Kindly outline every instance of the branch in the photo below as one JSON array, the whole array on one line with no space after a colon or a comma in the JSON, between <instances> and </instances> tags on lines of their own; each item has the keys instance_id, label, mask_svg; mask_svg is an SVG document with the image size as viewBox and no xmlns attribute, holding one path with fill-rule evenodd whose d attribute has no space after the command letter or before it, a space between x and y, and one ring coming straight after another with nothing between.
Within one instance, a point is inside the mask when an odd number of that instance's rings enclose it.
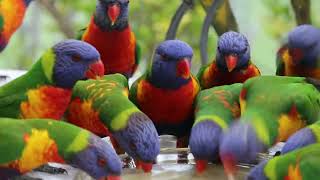
<instances>
[{"instance_id":1,"label":"branch","mask_svg":"<svg viewBox=\"0 0 320 180\"><path fill-rule=\"evenodd\" d=\"M298 25L305 24L311 24L310 9L310 0L291 0L291 2L295 15L296 21Z\"/></svg>"},{"instance_id":2,"label":"branch","mask_svg":"<svg viewBox=\"0 0 320 180\"><path fill-rule=\"evenodd\" d=\"M39 0L38 2L48 10L48 11L56 21L60 29L64 35L68 38L74 38L75 36L75 32L72 25L70 24L72 24L69 18L67 18L59 11L55 5L55 4L54 0Z\"/></svg>"}]
</instances>

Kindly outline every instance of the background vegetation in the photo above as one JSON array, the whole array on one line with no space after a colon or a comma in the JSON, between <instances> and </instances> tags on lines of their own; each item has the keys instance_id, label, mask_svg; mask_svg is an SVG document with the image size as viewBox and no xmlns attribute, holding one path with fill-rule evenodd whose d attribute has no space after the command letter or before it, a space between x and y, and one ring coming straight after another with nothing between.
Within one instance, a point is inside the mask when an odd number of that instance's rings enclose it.
<instances>
[{"instance_id":1,"label":"background vegetation","mask_svg":"<svg viewBox=\"0 0 320 180\"><path fill-rule=\"evenodd\" d=\"M26 18L23 25L13 37L9 45L6 49L0 56L0 69L26 69L30 68L33 62L38 59L45 49L64 39L75 37L78 30L86 26L95 8L96 0L79 0L75 1L67 0L35 0L30 6L27 12ZM296 25L291 5L289 0L229 0L238 23L240 32L246 35L250 41L252 54L252 61L261 69L263 74L274 74L275 70L275 53L280 44L283 37L289 30ZM169 26L171 18L181 1L179 0L131 0L130 5L130 23L142 47L143 61L142 71L152 55L154 47L160 42L164 40L166 32ZM194 8L184 18L178 32L176 37L187 42L194 48L195 54L193 66L193 72L196 73L200 65L199 42L201 29L205 14L199 2L196 1ZM313 24L319 27L320 23L320 0L311 0L312 5L311 11ZM217 38L215 31L212 27L209 34L209 40L208 49L210 60L214 57Z\"/></svg>"}]
</instances>

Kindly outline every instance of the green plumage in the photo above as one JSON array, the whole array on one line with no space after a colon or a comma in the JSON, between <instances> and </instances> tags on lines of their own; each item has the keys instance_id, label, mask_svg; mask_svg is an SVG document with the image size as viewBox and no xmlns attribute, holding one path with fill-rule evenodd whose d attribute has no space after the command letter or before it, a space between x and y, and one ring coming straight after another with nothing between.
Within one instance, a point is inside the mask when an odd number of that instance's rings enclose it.
<instances>
[{"instance_id":1,"label":"green plumage","mask_svg":"<svg viewBox=\"0 0 320 180\"><path fill-rule=\"evenodd\" d=\"M263 171L265 176L269 179L275 180L292 179L306 180L317 179L320 175L320 168L319 164L320 160L320 144L315 144L308 146L281 156L276 157L269 161L264 167Z\"/></svg>"},{"instance_id":2,"label":"green plumage","mask_svg":"<svg viewBox=\"0 0 320 180\"><path fill-rule=\"evenodd\" d=\"M233 85L221 86L217 87L206 90L201 91L197 97L196 102L195 122L194 125L204 120L211 120L222 127L224 129L228 127L232 120L237 118L240 116L239 95L243 84L238 83Z\"/></svg>"},{"instance_id":3,"label":"green plumage","mask_svg":"<svg viewBox=\"0 0 320 180\"><path fill-rule=\"evenodd\" d=\"M85 149L89 139L90 132L69 124L52 120L40 119L31 119L23 121L15 119L4 118L0 118L0 125L1 129L0 134L0 152L3 156L0 156L0 164L3 164L11 162L20 158L25 147L24 137L26 134L31 135L31 130L34 129L41 130L45 130L48 132L49 136L57 145L60 154L66 161L73 154ZM74 147L80 147L83 147L79 149L73 148ZM72 147L71 145L72 143L77 145ZM44 143L43 141L38 143Z\"/></svg>"},{"instance_id":4,"label":"green plumage","mask_svg":"<svg viewBox=\"0 0 320 180\"><path fill-rule=\"evenodd\" d=\"M0 87L0 116L5 117L18 118L20 114L20 103L27 100L27 91L31 89L35 89L43 85L48 85L53 84L50 79L46 76L44 68L46 65L46 68L50 68L50 65L45 63L42 57L40 60L36 62L33 66L27 73L3 86Z\"/></svg>"},{"instance_id":5,"label":"green plumage","mask_svg":"<svg viewBox=\"0 0 320 180\"><path fill-rule=\"evenodd\" d=\"M136 112L141 112L128 98L128 82L125 76L118 74L108 75L98 80L79 81L73 89L73 99L80 97L82 101L87 100L93 100L93 109L98 112L99 112L99 116L104 125L111 131L116 131L122 129L126 126L130 116L131 115Z\"/></svg>"},{"instance_id":6,"label":"green plumage","mask_svg":"<svg viewBox=\"0 0 320 180\"><path fill-rule=\"evenodd\" d=\"M268 145L272 145L278 139L285 140L279 132L284 133L295 133L291 130L297 130L305 124L312 124L318 120L320 109L320 98L318 90L313 85L308 83L305 78L297 77L261 76L263 77L254 78L249 80L243 85L242 96L240 94L241 114L241 121L250 123L254 126L259 137L262 141ZM287 122L285 116L289 116L290 120ZM290 116L290 112L293 113L294 118ZM297 115L295 111L300 115Z\"/></svg>"}]
</instances>

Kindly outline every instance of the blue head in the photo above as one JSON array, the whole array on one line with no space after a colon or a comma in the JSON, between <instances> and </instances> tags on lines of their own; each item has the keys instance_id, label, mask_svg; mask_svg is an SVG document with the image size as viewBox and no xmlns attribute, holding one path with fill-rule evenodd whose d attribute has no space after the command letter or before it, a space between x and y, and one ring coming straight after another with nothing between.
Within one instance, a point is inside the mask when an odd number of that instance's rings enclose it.
<instances>
[{"instance_id":1,"label":"blue head","mask_svg":"<svg viewBox=\"0 0 320 180\"><path fill-rule=\"evenodd\" d=\"M191 47L186 43L182 41L178 40L169 40L161 43L156 49L154 54L153 61L151 69L151 73L150 73L148 78L151 83L155 86L161 88L176 89L187 83L191 80L190 65L191 67L191 60L193 56L193 51Z\"/></svg>"},{"instance_id":2,"label":"blue head","mask_svg":"<svg viewBox=\"0 0 320 180\"><path fill-rule=\"evenodd\" d=\"M224 164L234 162L246 163L250 164L255 163L258 157L258 153L264 152L267 148L259 139L255 131L251 125L241 122L237 122L232 124L227 132L223 136L221 140L219 149L220 157Z\"/></svg>"},{"instance_id":3,"label":"blue head","mask_svg":"<svg viewBox=\"0 0 320 180\"><path fill-rule=\"evenodd\" d=\"M264 160L266 161L264 161L260 163L252 169L249 173L249 174L246 179L249 180L266 180L268 179L265 174L264 171L265 167L268 162L269 161Z\"/></svg>"},{"instance_id":4,"label":"blue head","mask_svg":"<svg viewBox=\"0 0 320 180\"><path fill-rule=\"evenodd\" d=\"M80 152L75 154L69 161L71 165L84 171L94 178L96 179L101 178L112 175L113 176L120 176L122 169L122 164L118 156L113 148L109 144L98 137L92 134L91 134L89 138L89 144L87 148Z\"/></svg>"},{"instance_id":5,"label":"blue head","mask_svg":"<svg viewBox=\"0 0 320 180\"><path fill-rule=\"evenodd\" d=\"M146 163L153 163L156 159L157 155L159 154L160 148L158 134L152 121L144 114L140 112L132 114L129 118L127 127L119 131L113 132L113 135L118 142L121 147L132 157L136 160L142 161Z\"/></svg>"},{"instance_id":6,"label":"blue head","mask_svg":"<svg viewBox=\"0 0 320 180\"><path fill-rule=\"evenodd\" d=\"M29 5L32 0L24 0L24 2L27 8L28 5L29 7Z\"/></svg>"},{"instance_id":7,"label":"blue head","mask_svg":"<svg viewBox=\"0 0 320 180\"><path fill-rule=\"evenodd\" d=\"M219 145L220 137L222 133L222 131L221 127L214 122L210 120L206 120L196 124L194 127L192 127L190 139L189 144L191 152L197 161L198 160L203 160L214 161L218 160L219 156L218 152L219 150Z\"/></svg>"},{"instance_id":8,"label":"blue head","mask_svg":"<svg viewBox=\"0 0 320 180\"><path fill-rule=\"evenodd\" d=\"M233 70L237 70L247 67L250 60L250 47L247 38L243 35L239 33L231 31L225 33L219 38L216 57L216 61L218 68L224 71L227 71L232 72Z\"/></svg>"},{"instance_id":9,"label":"blue head","mask_svg":"<svg viewBox=\"0 0 320 180\"><path fill-rule=\"evenodd\" d=\"M291 56L293 66L294 65L301 65L312 66L316 65L317 61L315 61L319 58L320 52L320 30L311 25L300 25L295 28L290 32L289 33L287 41L288 41L281 50L288 50L289 55Z\"/></svg>"},{"instance_id":10,"label":"blue head","mask_svg":"<svg viewBox=\"0 0 320 180\"><path fill-rule=\"evenodd\" d=\"M74 40L67 40L57 44L53 47L53 51L55 58L55 63L53 69L53 75L52 79L57 86L64 88L72 88L78 80L82 80L90 78L94 78L99 76L103 76L104 72L104 68L103 64L100 59L100 56L98 52L94 47L89 44L82 41Z\"/></svg>"},{"instance_id":11,"label":"blue head","mask_svg":"<svg viewBox=\"0 0 320 180\"><path fill-rule=\"evenodd\" d=\"M129 0L98 0L98 3L96 7L96 11L94 16L94 20L97 26L102 30L108 30L106 31L116 30L120 31L124 29L128 26L128 18Z\"/></svg>"},{"instance_id":12,"label":"blue head","mask_svg":"<svg viewBox=\"0 0 320 180\"><path fill-rule=\"evenodd\" d=\"M291 136L289 138L283 148L281 152L281 154L285 154L294 150L299 149L301 148L317 142L317 140L314 133L313 133L312 129L308 128L303 128Z\"/></svg>"}]
</instances>

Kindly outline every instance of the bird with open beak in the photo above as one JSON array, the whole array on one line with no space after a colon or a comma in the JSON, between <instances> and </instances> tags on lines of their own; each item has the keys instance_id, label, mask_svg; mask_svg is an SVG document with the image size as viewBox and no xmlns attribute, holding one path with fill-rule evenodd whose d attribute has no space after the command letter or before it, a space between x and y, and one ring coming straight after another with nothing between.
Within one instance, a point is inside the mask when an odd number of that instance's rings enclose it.
<instances>
[{"instance_id":1,"label":"bird with open beak","mask_svg":"<svg viewBox=\"0 0 320 180\"><path fill-rule=\"evenodd\" d=\"M97 0L96 10L87 28L83 30L83 34L81 35L81 39L86 42L92 45L99 51L100 55L105 67L105 74L109 74L120 73L124 75L128 78L132 76L136 69L138 64L139 54L139 49L137 45L134 33L132 32L128 22L128 16L129 0Z\"/></svg>"},{"instance_id":2,"label":"bird with open beak","mask_svg":"<svg viewBox=\"0 0 320 180\"><path fill-rule=\"evenodd\" d=\"M260 76L260 71L255 65L251 63L250 58L250 47L247 38L243 35L236 32L230 31L223 34L219 39L217 49L216 57L214 61L208 65L200 69L198 76L202 88L207 89L216 86L227 85L236 83L240 83L244 82L251 77Z\"/></svg>"}]
</instances>

